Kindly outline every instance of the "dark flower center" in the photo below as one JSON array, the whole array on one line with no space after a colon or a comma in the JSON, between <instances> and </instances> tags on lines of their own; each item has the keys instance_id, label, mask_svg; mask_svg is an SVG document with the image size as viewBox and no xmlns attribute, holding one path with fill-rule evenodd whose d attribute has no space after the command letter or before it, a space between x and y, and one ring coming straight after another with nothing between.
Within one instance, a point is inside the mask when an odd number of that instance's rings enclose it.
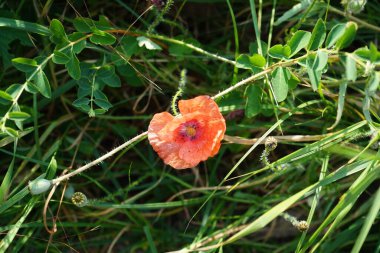
<instances>
[{"instance_id":1,"label":"dark flower center","mask_svg":"<svg viewBox=\"0 0 380 253\"><path fill-rule=\"evenodd\" d=\"M192 126L186 126L186 130L184 131L186 131L186 135L190 137L192 137L196 135L196 128Z\"/></svg>"},{"instance_id":2,"label":"dark flower center","mask_svg":"<svg viewBox=\"0 0 380 253\"><path fill-rule=\"evenodd\" d=\"M198 121L194 120L191 120L182 124L180 128L180 133L182 137L188 140L193 140L197 138L199 134L199 125Z\"/></svg>"}]
</instances>

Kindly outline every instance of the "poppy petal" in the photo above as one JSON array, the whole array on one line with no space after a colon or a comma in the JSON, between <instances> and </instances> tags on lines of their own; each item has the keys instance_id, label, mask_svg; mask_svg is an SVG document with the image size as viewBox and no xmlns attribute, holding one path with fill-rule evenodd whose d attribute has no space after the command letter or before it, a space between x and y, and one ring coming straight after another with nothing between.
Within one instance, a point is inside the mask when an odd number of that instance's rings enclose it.
<instances>
[{"instance_id":1,"label":"poppy petal","mask_svg":"<svg viewBox=\"0 0 380 253\"><path fill-rule=\"evenodd\" d=\"M149 125L148 129L148 133L150 134L154 134L161 130L163 128L169 123L173 120L174 116L167 112L163 112L154 115Z\"/></svg>"},{"instance_id":2,"label":"poppy petal","mask_svg":"<svg viewBox=\"0 0 380 253\"><path fill-rule=\"evenodd\" d=\"M198 164L199 164L199 162L207 160L211 152L210 147L205 139L200 141L194 142L187 142L182 145L179 151L179 157L185 161L190 164L194 164L194 166Z\"/></svg>"},{"instance_id":3,"label":"poppy petal","mask_svg":"<svg viewBox=\"0 0 380 253\"><path fill-rule=\"evenodd\" d=\"M167 164L176 169L184 169L194 167L196 164L195 165L184 160L180 158L179 153L180 147L181 149L181 145L173 143L163 142L162 142L158 144L158 147L156 151L165 164Z\"/></svg>"},{"instance_id":4,"label":"poppy petal","mask_svg":"<svg viewBox=\"0 0 380 253\"><path fill-rule=\"evenodd\" d=\"M196 112L196 113L200 113L204 114L209 115L212 117L222 117L222 116L219 111L218 105L209 96L203 95L205 96L199 96L192 99L186 100L181 100L178 102L178 106L181 113L182 114L184 115Z\"/></svg>"}]
</instances>

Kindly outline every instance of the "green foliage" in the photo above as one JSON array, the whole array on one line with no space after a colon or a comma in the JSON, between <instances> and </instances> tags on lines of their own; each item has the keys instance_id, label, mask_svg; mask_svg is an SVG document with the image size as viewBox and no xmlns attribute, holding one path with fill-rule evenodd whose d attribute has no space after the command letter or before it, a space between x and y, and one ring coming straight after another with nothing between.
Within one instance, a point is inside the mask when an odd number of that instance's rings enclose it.
<instances>
[{"instance_id":1,"label":"green foliage","mask_svg":"<svg viewBox=\"0 0 380 253\"><path fill-rule=\"evenodd\" d=\"M248 86L245 92L246 100L245 111L245 115L249 118L251 118L259 114L262 108L262 102L261 100L262 92L261 88L256 85L251 85L249 86Z\"/></svg>"},{"instance_id":2,"label":"green foliage","mask_svg":"<svg viewBox=\"0 0 380 253\"><path fill-rule=\"evenodd\" d=\"M306 31L297 31L291 38L288 42L287 44L290 48L291 49L291 53L290 56L293 56L308 45L311 37L311 33Z\"/></svg>"},{"instance_id":3,"label":"green foliage","mask_svg":"<svg viewBox=\"0 0 380 253\"><path fill-rule=\"evenodd\" d=\"M170 54L177 57L190 55L193 51L192 49L186 46L178 44L176 44L172 43L174 44L170 44L168 50ZM200 43L194 39L192 38L188 38L184 36L179 36L175 37L176 40L183 41L188 44L195 45L193 46L199 47L200 45Z\"/></svg>"},{"instance_id":4,"label":"green foliage","mask_svg":"<svg viewBox=\"0 0 380 253\"><path fill-rule=\"evenodd\" d=\"M33 73L29 75L27 75L28 77L37 89L44 97L49 98L51 97L51 89L49 81L46 75L40 67L33 72Z\"/></svg>"},{"instance_id":5,"label":"green foliage","mask_svg":"<svg viewBox=\"0 0 380 253\"><path fill-rule=\"evenodd\" d=\"M272 76L271 82L273 86L273 90L274 94L275 97L278 102L281 102L285 100L287 96L289 87L288 82L290 78L290 74L288 70L286 68L280 67L278 68L277 68L273 71Z\"/></svg>"},{"instance_id":6,"label":"green foliage","mask_svg":"<svg viewBox=\"0 0 380 253\"><path fill-rule=\"evenodd\" d=\"M325 23L322 19L318 19L318 20L314 28L313 29L309 43L307 47L308 50L315 50L321 47L326 37L326 27Z\"/></svg>"},{"instance_id":7,"label":"green foliage","mask_svg":"<svg viewBox=\"0 0 380 253\"><path fill-rule=\"evenodd\" d=\"M318 50L317 54L315 55L310 55L306 60L306 65L308 74L314 91L318 88L322 75L322 74L325 70L327 64L328 58L328 53L323 51Z\"/></svg>"},{"instance_id":8,"label":"green foliage","mask_svg":"<svg viewBox=\"0 0 380 253\"><path fill-rule=\"evenodd\" d=\"M18 111L14 111L9 113L9 119L14 120L21 120L21 121L29 118L30 116L29 114L24 112Z\"/></svg>"},{"instance_id":9,"label":"green foliage","mask_svg":"<svg viewBox=\"0 0 380 253\"><path fill-rule=\"evenodd\" d=\"M106 32L102 31L98 29L93 29L93 34L90 38L90 41L95 44L106 45L111 45L115 43L116 42L116 38L112 35Z\"/></svg>"},{"instance_id":10,"label":"green foliage","mask_svg":"<svg viewBox=\"0 0 380 253\"><path fill-rule=\"evenodd\" d=\"M373 63L379 63L380 61L380 52L378 52L376 47L374 46L372 46L370 50L366 47L355 50L355 55L364 60L369 61ZM374 44L370 44L372 45Z\"/></svg>"},{"instance_id":11,"label":"green foliage","mask_svg":"<svg viewBox=\"0 0 380 253\"><path fill-rule=\"evenodd\" d=\"M345 68L346 79L349 81L356 81L357 77L357 71L356 62L352 55L348 55L346 58L346 70Z\"/></svg>"},{"instance_id":12,"label":"green foliage","mask_svg":"<svg viewBox=\"0 0 380 253\"><path fill-rule=\"evenodd\" d=\"M35 60L26 58L18 57L20 58L16 58L12 59L12 62L15 67L20 71L25 72L31 72L36 71L36 70L38 66L37 62Z\"/></svg>"},{"instance_id":13,"label":"green foliage","mask_svg":"<svg viewBox=\"0 0 380 253\"><path fill-rule=\"evenodd\" d=\"M287 45L282 46L284 45L276 44L278 45L275 45L269 49L268 53L271 57L279 59L286 59L290 57L292 51L290 47Z\"/></svg>"},{"instance_id":14,"label":"green foliage","mask_svg":"<svg viewBox=\"0 0 380 253\"><path fill-rule=\"evenodd\" d=\"M23 46L32 47L33 45L32 41L28 33L35 33L45 35L49 34L49 30L45 27L41 25L34 23L4 17L0 17L0 34L1 32L0 41L0 51L1 61L0 63L5 70L11 66L11 59L15 57L10 51L11 45L16 43L19 41Z\"/></svg>"},{"instance_id":15,"label":"green foliage","mask_svg":"<svg viewBox=\"0 0 380 253\"><path fill-rule=\"evenodd\" d=\"M254 54L251 56L250 56L246 54L241 54L236 60L236 66L239 68L246 69L250 69L254 72L258 72L266 65L266 61L264 57L263 56L258 54Z\"/></svg>"},{"instance_id":16,"label":"green foliage","mask_svg":"<svg viewBox=\"0 0 380 253\"><path fill-rule=\"evenodd\" d=\"M342 49L350 45L354 39L356 34L356 31L358 27L356 23L354 22L349 22L345 24L338 24L333 27L329 33L326 39L326 43L325 44L327 48L330 48L334 46L337 50Z\"/></svg>"},{"instance_id":17,"label":"green foliage","mask_svg":"<svg viewBox=\"0 0 380 253\"><path fill-rule=\"evenodd\" d=\"M68 39L63 26L61 22L59 20L55 19L53 19L50 23L50 27L49 29L51 34L50 38L51 42L55 43L56 44L62 44L68 42Z\"/></svg>"},{"instance_id":18,"label":"green foliage","mask_svg":"<svg viewBox=\"0 0 380 253\"><path fill-rule=\"evenodd\" d=\"M335 46L337 50L339 50L347 47L351 44L355 37L356 33L358 27L356 23L352 22L348 22L345 26L344 32L336 42Z\"/></svg>"},{"instance_id":19,"label":"green foliage","mask_svg":"<svg viewBox=\"0 0 380 253\"><path fill-rule=\"evenodd\" d=\"M5 91L0 91L0 103L4 105L6 105L10 103L13 99L11 95L10 95Z\"/></svg>"}]
</instances>

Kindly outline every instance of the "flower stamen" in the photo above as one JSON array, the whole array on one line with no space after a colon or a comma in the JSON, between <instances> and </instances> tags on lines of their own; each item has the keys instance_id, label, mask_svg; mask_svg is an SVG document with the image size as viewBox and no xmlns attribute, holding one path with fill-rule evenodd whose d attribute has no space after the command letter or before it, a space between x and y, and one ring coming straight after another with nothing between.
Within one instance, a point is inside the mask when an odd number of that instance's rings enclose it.
<instances>
[{"instance_id":1,"label":"flower stamen","mask_svg":"<svg viewBox=\"0 0 380 253\"><path fill-rule=\"evenodd\" d=\"M180 129L180 132L181 136L188 140L194 140L197 138L197 134L199 134L197 130L199 126L198 127L198 122L194 120L192 120L185 123L183 123Z\"/></svg>"},{"instance_id":2,"label":"flower stamen","mask_svg":"<svg viewBox=\"0 0 380 253\"><path fill-rule=\"evenodd\" d=\"M195 127L191 126L186 126L186 135L189 137L194 137L196 135L196 131Z\"/></svg>"}]
</instances>

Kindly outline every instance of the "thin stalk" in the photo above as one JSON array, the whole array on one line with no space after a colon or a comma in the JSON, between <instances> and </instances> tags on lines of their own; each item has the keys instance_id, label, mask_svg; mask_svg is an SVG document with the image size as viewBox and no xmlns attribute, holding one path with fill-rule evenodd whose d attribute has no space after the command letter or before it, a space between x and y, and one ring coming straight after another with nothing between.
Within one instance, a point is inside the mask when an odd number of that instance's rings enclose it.
<instances>
[{"instance_id":1,"label":"thin stalk","mask_svg":"<svg viewBox=\"0 0 380 253\"><path fill-rule=\"evenodd\" d=\"M236 64L236 62L227 58L218 55L207 51L186 42L182 41L156 34L149 34L141 32L130 32L127 30L118 29L114 29L112 30L107 30L106 32L110 33L119 34L128 34L132 36L138 36L140 35L159 40L168 42L186 47L191 49L199 53L218 60L234 65Z\"/></svg>"},{"instance_id":2,"label":"thin stalk","mask_svg":"<svg viewBox=\"0 0 380 253\"><path fill-rule=\"evenodd\" d=\"M315 194L310 210L307 220L307 223L311 225L312 219L314 215L315 211L319 201L320 195L321 189L322 191L322 185L315 190ZM319 177L319 181L321 181L325 178L329 162L330 159L328 154L324 159ZM302 246L307 234L307 231L304 231L302 234L297 246L296 253L297 251L298 253Z\"/></svg>"},{"instance_id":3,"label":"thin stalk","mask_svg":"<svg viewBox=\"0 0 380 253\"><path fill-rule=\"evenodd\" d=\"M59 177L53 180L52 179L52 184L56 185L57 184L72 177L100 163L125 148L146 138L148 133L147 131L138 135L109 152L95 160L71 172L65 175Z\"/></svg>"},{"instance_id":4,"label":"thin stalk","mask_svg":"<svg viewBox=\"0 0 380 253\"><path fill-rule=\"evenodd\" d=\"M330 8L330 0L327 1L327 6L326 10L325 17L324 21L327 22L328 12Z\"/></svg>"},{"instance_id":5,"label":"thin stalk","mask_svg":"<svg viewBox=\"0 0 380 253\"><path fill-rule=\"evenodd\" d=\"M155 38L164 41L170 42L176 44L185 46L197 52L212 58L228 63L234 65L236 64L236 62L232 60L230 60L224 57L220 56L216 54L211 53L193 45L185 42L170 38L165 37L160 35L152 34L148 35L146 35L152 38Z\"/></svg>"},{"instance_id":6,"label":"thin stalk","mask_svg":"<svg viewBox=\"0 0 380 253\"><path fill-rule=\"evenodd\" d=\"M273 88L268 76L266 73L266 80L270 90L269 97L274 109L273 110L277 121L278 119L279 121L278 110L278 103L276 97L275 97ZM270 28L268 38L268 44L267 49L268 51L271 46L271 43L273 30L275 14L276 2L278 1L274 0L273 3L271 17L270 24ZM269 61L269 55L266 51L265 53L267 54L266 57L266 67L268 67ZM279 128L280 132L282 132L282 129L280 125ZM276 103L277 107L275 105Z\"/></svg>"},{"instance_id":7,"label":"thin stalk","mask_svg":"<svg viewBox=\"0 0 380 253\"><path fill-rule=\"evenodd\" d=\"M238 58L239 54L239 39L237 27L235 16L231 5L230 0L226 0L230 12L231 18L233 25L234 34L235 44L235 60ZM234 69L232 83L236 83L237 78L238 70L237 66L235 64Z\"/></svg>"},{"instance_id":8,"label":"thin stalk","mask_svg":"<svg viewBox=\"0 0 380 253\"><path fill-rule=\"evenodd\" d=\"M311 4L304 13L300 20L299 19L298 23L291 29L295 31L299 29L304 21L305 21L306 17L314 6L316 2L316 0L313 0L313 2Z\"/></svg>"},{"instance_id":9,"label":"thin stalk","mask_svg":"<svg viewBox=\"0 0 380 253\"><path fill-rule=\"evenodd\" d=\"M372 227L379 212L380 208L380 186L375 194L372 205L365 220L358 237L355 242L354 246L351 252L352 253L359 253L371 228Z\"/></svg>"},{"instance_id":10,"label":"thin stalk","mask_svg":"<svg viewBox=\"0 0 380 253\"><path fill-rule=\"evenodd\" d=\"M373 25L362 20L358 18L353 16L350 14L344 12L338 9L337 9L330 5L328 9L330 11L340 15L346 17L346 18L356 22L362 26L363 26L372 30L377 31L375 32L380 32L380 27Z\"/></svg>"},{"instance_id":11,"label":"thin stalk","mask_svg":"<svg viewBox=\"0 0 380 253\"><path fill-rule=\"evenodd\" d=\"M259 4L258 17L257 22L258 20L258 27L259 31L261 31L262 25L262 16L263 4L263 0L259 0Z\"/></svg>"},{"instance_id":12,"label":"thin stalk","mask_svg":"<svg viewBox=\"0 0 380 253\"><path fill-rule=\"evenodd\" d=\"M174 0L167 0L167 1L165 5L162 10L158 10L158 8L155 9L159 12L158 15L148 28L148 32L146 33L150 34L154 31L155 27L157 27L162 20L163 20L163 16L169 11L172 4L173 4Z\"/></svg>"},{"instance_id":13,"label":"thin stalk","mask_svg":"<svg viewBox=\"0 0 380 253\"><path fill-rule=\"evenodd\" d=\"M261 142L258 144L264 144L267 139L270 138L275 138L278 143L300 142L310 142L317 141L332 135L336 133L327 133L329 134L315 135L291 135L271 136L267 137ZM252 145L259 141L259 138L256 138L250 139L234 136L224 135L224 140L228 142L233 143L244 145Z\"/></svg>"},{"instance_id":14,"label":"thin stalk","mask_svg":"<svg viewBox=\"0 0 380 253\"><path fill-rule=\"evenodd\" d=\"M212 97L214 100L225 95L238 88L251 82L252 82L257 79L263 77L267 74L273 71L275 68L280 67L285 67L293 65L297 63L301 60L308 57L308 56L311 52L302 56L288 61L284 61L276 63L260 72L245 79L241 81L221 92Z\"/></svg>"},{"instance_id":15,"label":"thin stalk","mask_svg":"<svg viewBox=\"0 0 380 253\"><path fill-rule=\"evenodd\" d=\"M37 156L40 160L42 156L41 153L40 145L38 127L38 111L37 98L37 94L33 94L33 115L34 131L34 135L37 151Z\"/></svg>"},{"instance_id":16,"label":"thin stalk","mask_svg":"<svg viewBox=\"0 0 380 253\"><path fill-rule=\"evenodd\" d=\"M268 44L268 50L271 46L272 37L274 24L275 12L276 8L277 0L273 0L272 13L271 11L270 27L268 37L267 46ZM266 66L268 66L269 60L269 54L267 54L266 61Z\"/></svg>"},{"instance_id":17,"label":"thin stalk","mask_svg":"<svg viewBox=\"0 0 380 253\"><path fill-rule=\"evenodd\" d=\"M258 52L261 56L263 54L261 42L260 37L260 31L258 27L258 22L256 13L256 9L254 0L250 0L251 13L252 15L253 22L256 38L258 46Z\"/></svg>"}]
</instances>

